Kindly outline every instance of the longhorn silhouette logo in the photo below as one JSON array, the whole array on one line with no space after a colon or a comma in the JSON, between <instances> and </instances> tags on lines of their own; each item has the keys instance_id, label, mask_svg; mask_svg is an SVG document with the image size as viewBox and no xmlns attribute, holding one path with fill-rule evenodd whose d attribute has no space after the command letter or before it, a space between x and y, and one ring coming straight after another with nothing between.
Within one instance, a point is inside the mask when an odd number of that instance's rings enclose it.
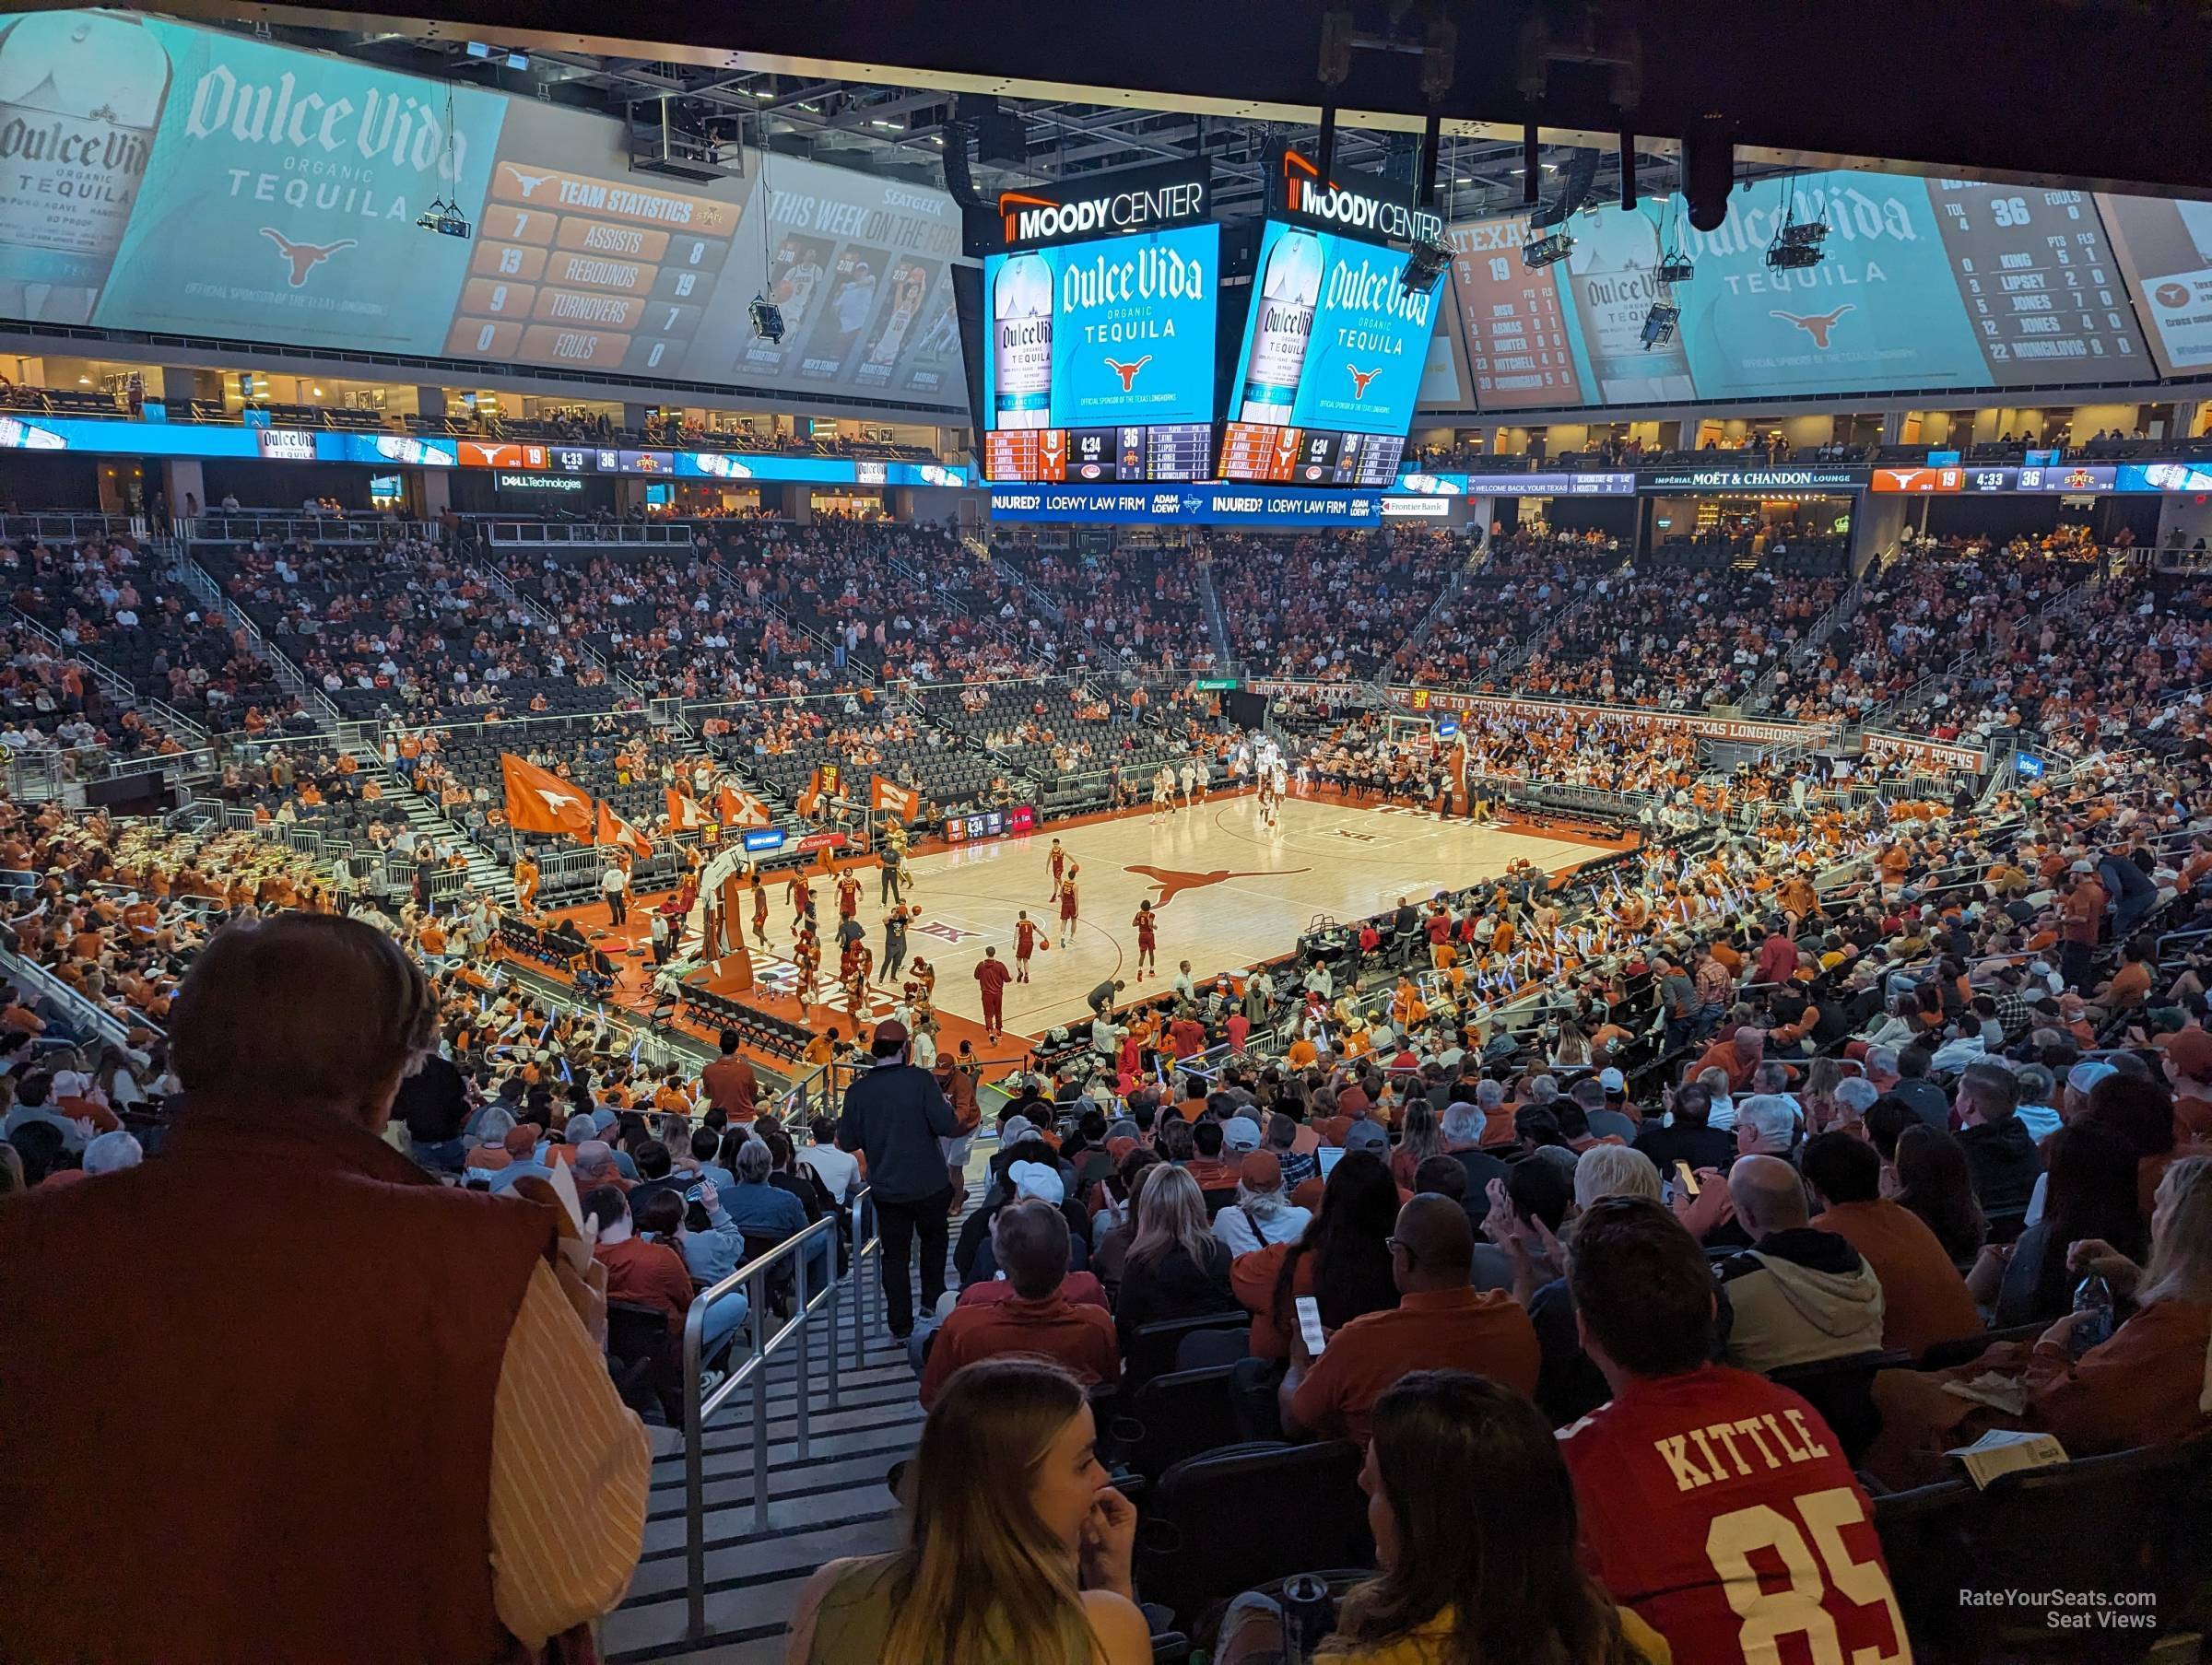
<instances>
[{"instance_id":1,"label":"longhorn silhouette logo","mask_svg":"<svg viewBox=\"0 0 2212 1665\"><path fill-rule=\"evenodd\" d=\"M293 242L273 228L260 228L261 234L271 240L290 264L289 287L302 287L313 268L339 252L358 246L355 240L347 239L325 246Z\"/></svg>"},{"instance_id":2,"label":"longhorn silhouette logo","mask_svg":"<svg viewBox=\"0 0 2212 1665\"><path fill-rule=\"evenodd\" d=\"M1382 372L1381 367L1371 370L1362 371L1347 365L1347 371L1354 381L1356 399L1363 399L1368 385Z\"/></svg>"},{"instance_id":3,"label":"longhorn silhouette logo","mask_svg":"<svg viewBox=\"0 0 2212 1665\"><path fill-rule=\"evenodd\" d=\"M1151 361L1153 355L1147 355L1131 363L1123 363L1107 357L1103 361L1108 368L1119 375L1124 393L1130 392L1137 373Z\"/></svg>"},{"instance_id":4,"label":"longhorn silhouette logo","mask_svg":"<svg viewBox=\"0 0 2212 1665\"><path fill-rule=\"evenodd\" d=\"M1844 315L1854 310L1853 304L1847 302L1830 313L1800 316L1779 310L1771 310L1769 315L1790 322L1806 332L1811 337L1816 347L1824 351L1830 345L1830 331Z\"/></svg>"},{"instance_id":5,"label":"longhorn silhouette logo","mask_svg":"<svg viewBox=\"0 0 2212 1665\"><path fill-rule=\"evenodd\" d=\"M502 163L513 176L526 200L533 197L535 190L551 176L544 173L536 174L527 173L511 163Z\"/></svg>"},{"instance_id":6,"label":"longhorn silhouette logo","mask_svg":"<svg viewBox=\"0 0 2212 1665\"><path fill-rule=\"evenodd\" d=\"M1161 894L1154 908L1164 909L1180 892L1222 884L1238 877L1255 876L1277 876L1273 871L1235 872L1217 869L1203 873L1163 869L1150 865L1133 865L1123 868L1124 872L1143 876L1160 886ZM1289 874L1303 874L1309 869L1284 870Z\"/></svg>"}]
</instances>

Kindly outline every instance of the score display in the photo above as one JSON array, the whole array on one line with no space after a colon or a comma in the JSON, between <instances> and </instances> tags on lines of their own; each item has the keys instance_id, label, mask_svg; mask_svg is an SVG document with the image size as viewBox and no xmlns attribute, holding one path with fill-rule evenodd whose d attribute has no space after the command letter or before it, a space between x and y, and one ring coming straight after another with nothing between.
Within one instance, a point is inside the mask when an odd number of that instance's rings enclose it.
<instances>
[{"instance_id":1,"label":"score display","mask_svg":"<svg viewBox=\"0 0 2212 1665\"><path fill-rule=\"evenodd\" d=\"M1450 227L1454 289L1478 407L1504 411L1603 403L1626 405L1866 392L2075 385L2146 381L2154 373L2105 221L2088 193L1857 172L1816 172L1732 193L1724 224L1708 234L1686 226L1678 197L1648 197L1634 211L1607 207L1572 221L1573 249L1563 262L1529 273L1518 254L1525 220L1507 216ZM1675 341L1648 348L1641 338L1661 253L1673 251L1693 264L1696 276L1673 290L1682 312ZM1795 220L1828 224L1823 260L1808 269L1773 270L1764 258L1794 203Z\"/></svg>"},{"instance_id":2,"label":"score display","mask_svg":"<svg viewBox=\"0 0 2212 1665\"><path fill-rule=\"evenodd\" d=\"M2179 199L2159 199L2100 193L2097 202L2142 319L2150 331L2150 345L2160 371L2171 377L2199 373L2212 364L2212 204Z\"/></svg>"},{"instance_id":3,"label":"score display","mask_svg":"<svg viewBox=\"0 0 2212 1665\"><path fill-rule=\"evenodd\" d=\"M1957 285L1994 382L2000 385L2043 381L2068 368L2127 379L2145 373L2143 343L2134 322L2113 252L2089 193L2069 190L2024 190L1962 181L1933 180L1927 184Z\"/></svg>"},{"instance_id":4,"label":"score display","mask_svg":"<svg viewBox=\"0 0 2212 1665\"><path fill-rule=\"evenodd\" d=\"M1049 483L1088 482L1195 481L1207 477L1212 441L1210 423L1090 428L1037 428L987 432L984 437L984 478L994 480Z\"/></svg>"},{"instance_id":5,"label":"score display","mask_svg":"<svg viewBox=\"0 0 2212 1665\"><path fill-rule=\"evenodd\" d=\"M1520 252L1528 237L1528 217L1517 215L1450 228L1445 240L1453 252L1451 272L1477 403L1481 408L1500 410L1581 404L1584 396L1554 275L1550 270L1527 271Z\"/></svg>"},{"instance_id":6,"label":"score display","mask_svg":"<svg viewBox=\"0 0 2212 1665\"><path fill-rule=\"evenodd\" d=\"M27 15L0 29L0 64L19 145L52 148L16 156L0 184L0 311L25 322L553 368L784 393L858 393L935 411L953 405L960 365L949 275L962 249L962 213L947 193L796 158L777 159L771 191L758 150L722 178L659 183L631 170L624 124L570 107L406 74L371 63L157 17L67 10ZM787 330L780 345L756 341L743 302L761 285L763 261ZM441 236L418 223L433 201L450 203L474 236Z\"/></svg>"},{"instance_id":7,"label":"score display","mask_svg":"<svg viewBox=\"0 0 2212 1665\"><path fill-rule=\"evenodd\" d=\"M1404 437L1271 427L1233 421L1225 428L1220 475L1227 480L1308 485L1361 485L1387 487L1394 482L1404 451Z\"/></svg>"},{"instance_id":8,"label":"score display","mask_svg":"<svg viewBox=\"0 0 2212 1665\"><path fill-rule=\"evenodd\" d=\"M1034 829L1036 815L1034 806L1023 804L947 818L943 827L943 838L947 844L967 843L1027 833Z\"/></svg>"},{"instance_id":9,"label":"score display","mask_svg":"<svg viewBox=\"0 0 2212 1665\"><path fill-rule=\"evenodd\" d=\"M1418 393L1440 299L1439 293L1406 290L1400 280L1408 256L1404 252L1272 220L1266 223L1255 267L1253 293L1232 384L1221 456L1221 478L1319 485L1388 485L1394 477Z\"/></svg>"},{"instance_id":10,"label":"score display","mask_svg":"<svg viewBox=\"0 0 2212 1665\"><path fill-rule=\"evenodd\" d=\"M1126 482L1202 480L1208 474L1214 398L1219 228L1210 223L992 255L984 263L984 291L989 338L983 357L986 477L996 480Z\"/></svg>"}]
</instances>

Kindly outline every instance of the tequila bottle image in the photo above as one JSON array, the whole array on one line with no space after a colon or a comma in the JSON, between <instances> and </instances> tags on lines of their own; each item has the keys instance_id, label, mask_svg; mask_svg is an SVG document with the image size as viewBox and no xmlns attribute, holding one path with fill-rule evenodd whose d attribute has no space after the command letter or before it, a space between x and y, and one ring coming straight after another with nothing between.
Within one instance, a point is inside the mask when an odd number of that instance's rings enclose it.
<instances>
[{"instance_id":1,"label":"tequila bottle image","mask_svg":"<svg viewBox=\"0 0 2212 1665\"><path fill-rule=\"evenodd\" d=\"M1050 426L1053 285L1050 268L1042 257L1033 252L1010 257L998 271L992 299L992 349L994 357L994 422L1001 429L1043 428Z\"/></svg>"},{"instance_id":2,"label":"tequila bottle image","mask_svg":"<svg viewBox=\"0 0 2212 1665\"><path fill-rule=\"evenodd\" d=\"M134 18L109 12L53 12L27 15L0 36L0 312L27 321L76 324L89 322L137 198L170 81L169 57L158 40Z\"/></svg>"},{"instance_id":3,"label":"tequila bottle image","mask_svg":"<svg viewBox=\"0 0 2212 1665\"><path fill-rule=\"evenodd\" d=\"M1573 301L1601 393L1606 401L1688 400L1694 396L1688 360L1680 335L1665 346L1645 348L1641 327L1659 289L1654 274L1659 255L1657 225L1642 212L1605 209L1572 229L1577 241L1568 259Z\"/></svg>"},{"instance_id":4,"label":"tequila bottle image","mask_svg":"<svg viewBox=\"0 0 2212 1665\"><path fill-rule=\"evenodd\" d=\"M1240 420L1281 427L1290 426L1299 384L1311 342L1322 279L1323 255L1318 237L1304 230L1287 230L1270 250L1254 304L1258 308L1241 393Z\"/></svg>"}]
</instances>

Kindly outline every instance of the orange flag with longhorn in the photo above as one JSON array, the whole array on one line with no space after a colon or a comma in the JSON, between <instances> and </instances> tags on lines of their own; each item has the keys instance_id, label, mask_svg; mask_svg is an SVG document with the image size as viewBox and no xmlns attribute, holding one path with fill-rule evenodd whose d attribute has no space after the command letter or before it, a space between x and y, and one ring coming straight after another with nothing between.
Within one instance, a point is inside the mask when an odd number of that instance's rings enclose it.
<instances>
[{"instance_id":1,"label":"orange flag with longhorn","mask_svg":"<svg viewBox=\"0 0 2212 1665\"><path fill-rule=\"evenodd\" d=\"M903 786L881 775L872 775L870 785L870 803L873 810L888 812L903 822L912 822L921 814L922 801L919 791Z\"/></svg>"},{"instance_id":2,"label":"orange flag with longhorn","mask_svg":"<svg viewBox=\"0 0 2212 1665\"><path fill-rule=\"evenodd\" d=\"M712 818L698 801L670 787L665 789L667 818L672 831L684 832L698 830L710 826Z\"/></svg>"},{"instance_id":3,"label":"orange flag with longhorn","mask_svg":"<svg viewBox=\"0 0 2212 1665\"><path fill-rule=\"evenodd\" d=\"M717 808L721 819L725 825L742 827L771 826L772 816L768 807L761 800L750 793L725 782L718 789Z\"/></svg>"},{"instance_id":4,"label":"orange flag with longhorn","mask_svg":"<svg viewBox=\"0 0 2212 1665\"><path fill-rule=\"evenodd\" d=\"M517 831L565 835L591 843L594 828L593 799L571 783L512 754L501 754L500 760L505 793L505 811L509 825Z\"/></svg>"},{"instance_id":5,"label":"orange flag with longhorn","mask_svg":"<svg viewBox=\"0 0 2212 1665\"><path fill-rule=\"evenodd\" d=\"M813 770L807 786L799 793L794 802L796 812L803 816L814 816L825 800L835 796L839 789L840 768L837 764L817 766Z\"/></svg>"},{"instance_id":6,"label":"orange flag with longhorn","mask_svg":"<svg viewBox=\"0 0 2212 1665\"><path fill-rule=\"evenodd\" d=\"M655 851L650 839L638 828L613 812L603 800L597 805L598 815L594 843L599 846L625 848L640 858L650 858Z\"/></svg>"}]
</instances>

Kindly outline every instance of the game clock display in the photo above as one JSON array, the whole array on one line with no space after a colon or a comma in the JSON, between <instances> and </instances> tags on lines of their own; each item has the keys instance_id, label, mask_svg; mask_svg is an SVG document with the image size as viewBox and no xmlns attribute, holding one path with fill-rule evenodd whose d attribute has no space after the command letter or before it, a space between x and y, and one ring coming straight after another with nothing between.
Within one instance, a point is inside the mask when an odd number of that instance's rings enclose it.
<instances>
[{"instance_id":1,"label":"game clock display","mask_svg":"<svg viewBox=\"0 0 2212 1665\"><path fill-rule=\"evenodd\" d=\"M943 836L947 844L961 844L1030 832L1035 826L1035 808L1030 805L1016 805L1010 807L950 817L944 824Z\"/></svg>"},{"instance_id":2,"label":"game clock display","mask_svg":"<svg viewBox=\"0 0 2212 1665\"><path fill-rule=\"evenodd\" d=\"M1386 487L1394 483L1406 444L1402 435L1372 435L1234 422L1227 424L1222 452L1222 476L1227 480L1318 486L1364 485Z\"/></svg>"},{"instance_id":3,"label":"game clock display","mask_svg":"<svg viewBox=\"0 0 2212 1665\"><path fill-rule=\"evenodd\" d=\"M1192 424L1002 430L984 434L985 478L996 481L1040 483L1189 482L1208 477L1212 439L1210 424Z\"/></svg>"}]
</instances>

